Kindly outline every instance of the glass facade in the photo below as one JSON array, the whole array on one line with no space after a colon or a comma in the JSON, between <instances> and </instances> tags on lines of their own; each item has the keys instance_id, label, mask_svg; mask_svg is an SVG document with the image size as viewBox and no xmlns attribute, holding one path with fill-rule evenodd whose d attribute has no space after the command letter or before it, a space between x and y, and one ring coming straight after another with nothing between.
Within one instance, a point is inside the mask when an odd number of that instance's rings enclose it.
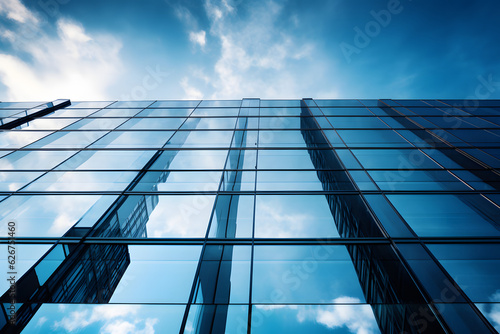
<instances>
[{"instance_id":1,"label":"glass facade","mask_svg":"<svg viewBox=\"0 0 500 334\"><path fill-rule=\"evenodd\" d=\"M166 101L0 102L0 227L2 248L0 266L8 279L1 280L0 333L9 333L255 333L497 333L500 329L500 100L274 100L244 99L240 100Z\"/></svg>"}]
</instances>

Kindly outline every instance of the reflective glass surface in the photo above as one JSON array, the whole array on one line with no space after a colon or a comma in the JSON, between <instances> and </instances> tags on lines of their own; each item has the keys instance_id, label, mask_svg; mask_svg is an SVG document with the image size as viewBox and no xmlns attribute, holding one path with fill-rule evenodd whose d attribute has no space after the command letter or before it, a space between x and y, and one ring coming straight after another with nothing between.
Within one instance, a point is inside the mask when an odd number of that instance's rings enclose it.
<instances>
[{"instance_id":1,"label":"reflective glass surface","mask_svg":"<svg viewBox=\"0 0 500 334\"><path fill-rule=\"evenodd\" d=\"M406 100L264 99L255 98L238 100L75 101L63 108L64 100L54 101L56 108L47 115L33 113L49 106L48 102L20 103L0 102L0 241L4 249L0 261L8 278L1 281L0 332L47 333L417 333L488 333L500 330L500 257L500 129L500 102L496 100ZM16 314L15 327L9 324L11 314ZM15 281L15 298L12 304L12 282Z\"/></svg>"}]
</instances>

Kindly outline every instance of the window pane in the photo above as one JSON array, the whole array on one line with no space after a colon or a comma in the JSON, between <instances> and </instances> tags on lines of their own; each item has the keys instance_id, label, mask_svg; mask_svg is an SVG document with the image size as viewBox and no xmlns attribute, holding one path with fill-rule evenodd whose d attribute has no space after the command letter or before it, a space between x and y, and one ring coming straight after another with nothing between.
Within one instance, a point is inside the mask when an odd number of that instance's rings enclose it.
<instances>
[{"instance_id":1,"label":"window pane","mask_svg":"<svg viewBox=\"0 0 500 334\"><path fill-rule=\"evenodd\" d=\"M217 198L216 205L212 219L211 227L209 237L214 238L248 238L252 237L254 208L254 196L250 195L219 195Z\"/></svg>"},{"instance_id":2,"label":"window pane","mask_svg":"<svg viewBox=\"0 0 500 334\"><path fill-rule=\"evenodd\" d=\"M60 237L71 227L85 215L92 214L93 206L99 199L107 196L81 195L66 195L62 196L52 195L39 195L37 196L11 196L0 203L0 217L2 221L15 220L18 222L16 228L16 235L26 237ZM7 235L7 225L4 225L2 235ZM106 208L102 209L99 214L103 214Z\"/></svg>"},{"instance_id":3,"label":"window pane","mask_svg":"<svg viewBox=\"0 0 500 334\"><path fill-rule=\"evenodd\" d=\"M0 170L42 170L51 169L75 153L75 151L16 151L0 159Z\"/></svg>"},{"instance_id":4,"label":"window pane","mask_svg":"<svg viewBox=\"0 0 500 334\"><path fill-rule=\"evenodd\" d=\"M160 130L164 129L169 130L171 129L176 131L185 120L185 118L134 118L129 120L119 127L119 129L150 130L158 129Z\"/></svg>"},{"instance_id":5,"label":"window pane","mask_svg":"<svg viewBox=\"0 0 500 334\"><path fill-rule=\"evenodd\" d=\"M0 131L0 148L15 149L23 147L36 141L48 135L53 132L45 131L28 132L18 131Z\"/></svg>"},{"instance_id":6,"label":"window pane","mask_svg":"<svg viewBox=\"0 0 500 334\"><path fill-rule=\"evenodd\" d=\"M262 238L306 238L339 237L337 229L325 196L323 195L258 195L256 203L255 230L255 237Z\"/></svg>"},{"instance_id":7,"label":"window pane","mask_svg":"<svg viewBox=\"0 0 500 334\"><path fill-rule=\"evenodd\" d=\"M149 160L154 155L155 151L96 151L89 150L85 151L81 151L70 159L56 168L58 170L72 170L74 169L81 170L92 169L110 170L117 169L115 170L134 169L142 169Z\"/></svg>"},{"instance_id":8,"label":"window pane","mask_svg":"<svg viewBox=\"0 0 500 334\"><path fill-rule=\"evenodd\" d=\"M411 145L394 131L390 130L338 130L338 133L349 147L411 147Z\"/></svg>"},{"instance_id":9,"label":"window pane","mask_svg":"<svg viewBox=\"0 0 500 334\"><path fill-rule=\"evenodd\" d=\"M379 128L386 129L389 127L381 121L375 117L328 117L328 119L334 128L358 129L356 128Z\"/></svg>"},{"instance_id":10,"label":"window pane","mask_svg":"<svg viewBox=\"0 0 500 334\"><path fill-rule=\"evenodd\" d=\"M98 118L94 119L90 118L86 118L74 123L66 128L66 130L112 130L127 120L126 118Z\"/></svg>"},{"instance_id":11,"label":"window pane","mask_svg":"<svg viewBox=\"0 0 500 334\"><path fill-rule=\"evenodd\" d=\"M198 263L201 246L172 246L128 246L130 257L130 264L117 287L115 292L111 298L110 303L187 303L189 298L194 278L194 276ZM162 288L158 290L158 277L162 277Z\"/></svg>"},{"instance_id":12,"label":"window pane","mask_svg":"<svg viewBox=\"0 0 500 334\"><path fill-rule=\"evenodd\" d=\"M399 195L389 194L387 196L401 215L415 232L420 236L496 236L500 235L500 214L498 208L479 195L445 195L427 194Z\"/></svg>"},{"instance_id":13,"label":"window pane","mask_svg":"<svg viewBox=\"0 0 500 334\"><path fill-rule=\"evenodd\" d=\"M254 264L252 300L255 303L270 303L274 304L287 303L316 303L320 304L343 303L348 301L352 304L361 304L366 302L350 257L345 246L282 246L255 246L254 255Z\"/></svg>"},{"instance_id":14,"label":"window pane","mask_svg":"<svg viewBox=\"0 0 500 334\"><path fill-rule=\"evenodd\" d=\"M77 331L81 333L93 332L98 333L109 333L116 328L122 333L129 330L129 333L148 333L150 329L160 333L178 333L180 329L185 308L185 305L142 305L112 304L94 305L72 304L43 304L24 330L27 333L65 333ZM132 279L138 281L138 277Z\"/></svg>"},{"instance_id":15,"label":"window pane","mask_svg":"<svg viewBox=\"0 0 500 334\"><path fill-rule=\"evenodd\" d=\"M31 148L71 148L78 149L86 147L107 133L109 133L105 131L74 131L70 132L57 132L50 135L34 143L29 146Z\"/></svg>"},{"instance_id":16,"label":"window pane","mask_svg":"<svg viewBox=\"0 0 500 334\"><path fill-rule=\"evenodd\" d=\"M119 191L124 190L131 182L138 173L139 172L49 172L28 186L22 191L72 191L76 192L81 191Z\"/></svg>"},{"instance_id":17,"label":"window pane","mask_svg":"<svg viewBox=\"0 0 500 334\"><path fill-rule=\"evenodd\" d=\"M417 150L400 150L394 149L372 150L366 150L354 149L352 152L364 167L368 169L388 169L397 168L401 170L429 168L441 168L437 164L430 159L421 152Z\"/></svg>"},{"instance_id":18,"label":"window pane","mask_svg":"<svg viewBox=\"0 0 500 334\"><path fill-rule=\"evenodd\" d=\"M314 333L344 333L373 334L380 333L374 314L370 305L353 305L349 303L353 300L349 297L339 297L339 301L343 302L346 304L324 305L254 305L252 311L252 334L258 334L271 333L275 332L291 334Z\"/></svg>"},{"instance_id":19,"label":"window pane","mask_svg":"<svg viewBox=\"0 0 500 334\"><path fill-rule=\"evenodd\" d=\"M158 198L158 203L150 215L147 224L148 237L191 237L200 238L205 237L215 198L213 195L188 195L176 196L160 195Z\"/></svg>"},{"instance_id":20,"label":"window pane","mask_svg":"<svg viewBox=\"0 0 500 334\"><path fill-rule=\"evenodd\" d=\"M323 186L319 179L316 171L261 171L257 173L257 190L280 191L323 191Z\"/></svg>"},{"instance_id":21,"label":"window pane","mask_svg":"<svg viewBox=\"0 0 500 334\"><path fill-rule=\"evenodd\" d=\"M173 134L173 131L113 131L89 147L92 148L124 148L122 149L131 148L160 148L164 146Z\"/></svg>"}]
</instances>

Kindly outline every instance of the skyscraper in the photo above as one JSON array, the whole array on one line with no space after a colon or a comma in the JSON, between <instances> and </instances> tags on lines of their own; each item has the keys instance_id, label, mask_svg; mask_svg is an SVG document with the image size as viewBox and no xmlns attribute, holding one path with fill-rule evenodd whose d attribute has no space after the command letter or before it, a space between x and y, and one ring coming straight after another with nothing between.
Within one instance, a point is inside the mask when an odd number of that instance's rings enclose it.
<instances>
[{"instance_id":1,"label":"skyscraper","mask_svg":"<svg viewBox=\"0 0 500 334\"><path fill-rule=\"evenodd\" d=\"M231 333L491 333L500 330L500 174L500 100L262 100L253 98L240 100L70 102L0 103L0 208L4 273L1 332L86 332Z\"/></svg>"}]
</instances>

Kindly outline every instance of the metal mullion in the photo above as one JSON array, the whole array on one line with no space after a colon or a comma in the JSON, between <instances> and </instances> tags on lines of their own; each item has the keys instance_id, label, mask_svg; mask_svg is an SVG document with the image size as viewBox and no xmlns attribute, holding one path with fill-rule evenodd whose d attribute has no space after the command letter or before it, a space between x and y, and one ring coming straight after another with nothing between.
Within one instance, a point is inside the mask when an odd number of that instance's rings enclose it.
<instances>
[{"instance_id":1,"label":"metal mullion","mask_svg":"<svg viewBox=\"0 0 500 334\"><path fill-rule=\"evenodd\" d=\"M224 172L222 172L218 188L220 190L215 192L216 197L213 204L204 239L196 271L194 277L190 293L188 299L183 317L180 328L180 334L184 333L185 328L193 300L196 290L202 263L212 222L215 211L217 204L218 194L220 191L224 177ZM232 141L233 141L235 137L235 132L233 128L233 134L231 142L229 146L224 166L226 166L230 155ZM238 120L236 120L234 128L236 128L238 124ZM238 114L239 115L241 111L241 102ZM221 260L224 253L222 251ZM196 108L192 111L196 110Z\"/></svg>"}]
</instances>

